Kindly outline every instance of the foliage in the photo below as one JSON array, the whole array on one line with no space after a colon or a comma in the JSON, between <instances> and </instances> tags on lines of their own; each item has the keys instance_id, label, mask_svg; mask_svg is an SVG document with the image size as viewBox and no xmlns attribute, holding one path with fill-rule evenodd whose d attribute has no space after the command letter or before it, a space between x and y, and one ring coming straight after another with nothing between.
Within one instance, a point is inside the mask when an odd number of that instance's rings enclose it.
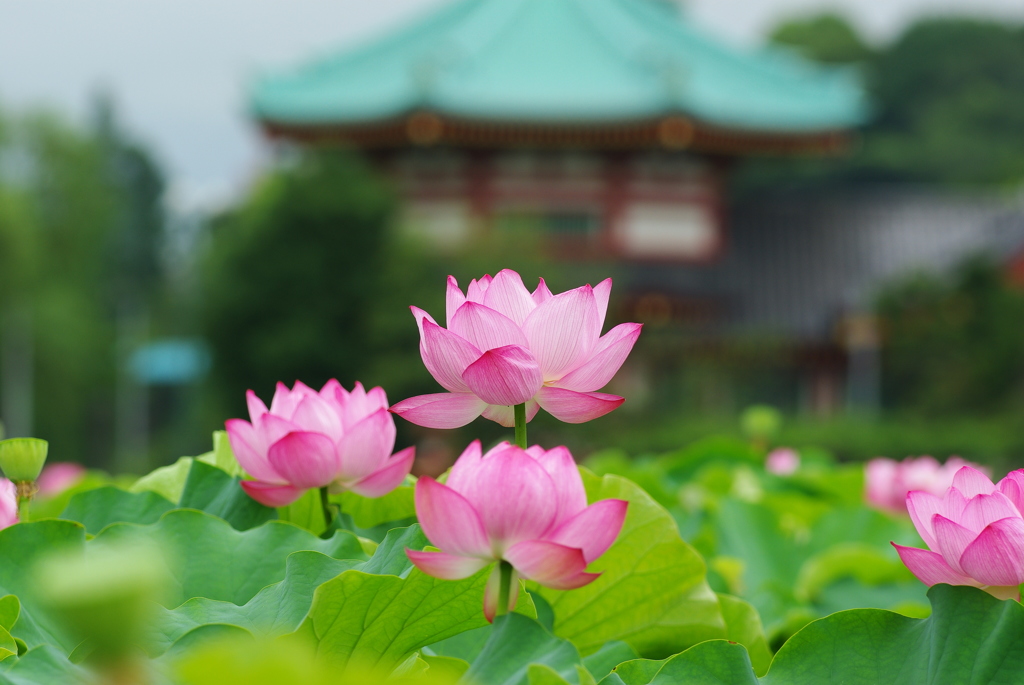
<instances>
[{"instance_id":1,"label":"foliage","mask_svg":"<svg viewBox=\"0 0 1024 685\"><path fill-rule=\"evenodd\" d=\"M531 586L521 593L516 612L486 624L481 605L488 569L459 582L434 579L413 568L404 551L428 547L419 526L393 523L410 515L411 484L378 501L336 498L362 524L387 530L376 545L337 527L321 538L252 501L247 509L228 453L180 462L188 467L141 479L134 492L97 477L79 485L59 518L17 524L0 532L0 684L48 682L85 683L110 665L98 659L88 638L81 643L37 578L37 568L51 554L102 554L108 548L152 549L166 571L167 585L151 598L150 629L132 638L148 657L129 666L156 682L203 685L263 682L332 682L344 671L346 682L387 682L429 685L481 682L515 685L612 685L685 682L812 683L839 673L845 683L916 682L911 674L930 673L928 682L1000 682L1021 667L1015 646L1024 635L1024 611L1017 602L997 600L977 589L937 586L929 592L900 565L888 541L920 545L910 524L862 506L860 468L839 466L822 450L802 449L800 471L783 478L763 471L763 449L732 438L709 438L657 457L633 460L611 453L597 456L582 473L590 502L613 496L630 501L624 529L611 549L591 566L602 578L581 589L560 592Z\"/></svg>"},{"instance_id":2,"label":"foliage","mask_svg":"<svg viewBox=\"0 0 1024 685\"><path fill-rule=\"evenodd\" d=\"M872 50L845 19L839 15L826 13L805 19L791 20L780 25L773 30L769 38L772 43L793 47L806 57L819 62L826 63L844 64L861 62L872 56Z\"/></svg>"},{"instance_id":3,"label":"foliage","mask_svg":"<svg viewBox=\"0 0 1024 685\"><path fill-rule=\"evenodd\" d=\"M883 354L884 398L891 407L915 409L931 415L948 416L981 415L1024 405L1024 325L1024 293L1008 284L998 266L978 257L961 265L951 281L920 274L888 288L879 299L878 309L885 329L886 343Z\"/></svg>"},{"instance_id":4,"label":"foliage","mask_svg":"<svg viewBox=\"0 0 1024 685\"><path fill-rule=\"evenodd\" d=\"M804 55L827 64L856 63L874 105L873 114L851 154L834 160L778 160L748 164L737 184L746 191L796 184L808 185L892 182L910 182L962 187L1013 188L1024 179L1024 26L970 18L928 18L912 24L892 42L869 50L853 28L839 18L828 14L783 23L770 34L773 42L800 50Z\"/></svg>"},{"instance_id":5,"label":"foliage","mask_svg":"<svg viewBox=\"0 0 1024 685\"><path fill-rule=\"evenodd\" d=\"M32 369L35 395L24 395L27 406L4 408L10 416L35 416L34 431L19 421L7 429L46 436L57 459L98 462L111 452L116 357L113 353L118 315L143 311L154 300L159 274L157 256L163 221L160 197L164 188L161 173L146 150L127 139L114 123L109 106L101 106L94 128L75 127L49 114L39 113L7 119L0 140L0 347L7 359L3 369Z\"/></svg>"},{"instance_id":6,"label":"foliage","mask_svg":"<svg viewBox=\"0 0 1024 685\"><path fill-rule=\"evenodd\" d=\"M203 320L205 332L214 352L217 391L227 397L242 398L249 387L266 397L279 379L299 379L318 387L335 376L348 388L356 377L369 382L362 360L386 358L391 347L406 349L415 338L415 326L405 325L402 335L378 336L375 332L388 324L378 320L380 310L387 312L387 320L400 317L408 325L406 308L383 305L403 291L389 280L392 273L386 248L391 246L391 217L394 205L389 189L352 157L338 152L325 151L302 156L295 164L264 179L246 203L213 221L212 246L205 265ZM241 413L243 406L233 406L233 414Z\"/></svg>"}]
</instances>

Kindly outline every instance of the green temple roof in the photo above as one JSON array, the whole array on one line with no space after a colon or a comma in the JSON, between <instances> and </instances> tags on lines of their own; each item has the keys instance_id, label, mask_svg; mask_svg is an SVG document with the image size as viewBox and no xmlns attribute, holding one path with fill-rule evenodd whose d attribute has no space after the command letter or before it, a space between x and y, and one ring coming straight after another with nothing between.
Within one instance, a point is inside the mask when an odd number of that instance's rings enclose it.
<instances>
[{"instance_id":1,"label":"green temple roof","mask_svg":"<svg viewBox=\"0 0 1024 685\"><path fill-rule=\"evenodd\" d=\"M697 32L665 0L458 0L409 26L370 44L313 62L293 72L261 78L252 93L251 106L256 117L265 123L289 126L348 126L391 120L419 110L472 121L568 124L606 124L679 115L719 128L786 135L847 129L863 122L868 110L865 95L852 71L822 68L781 49L745 52L722 45Z\"/></svg>"}]
</instances>

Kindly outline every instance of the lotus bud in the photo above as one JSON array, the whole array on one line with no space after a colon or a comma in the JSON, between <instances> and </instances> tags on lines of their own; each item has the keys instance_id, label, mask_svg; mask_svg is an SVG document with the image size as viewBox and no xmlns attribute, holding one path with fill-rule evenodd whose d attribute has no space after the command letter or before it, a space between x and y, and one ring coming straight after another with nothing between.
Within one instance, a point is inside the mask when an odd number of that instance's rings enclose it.
<instances>
[{"instance_id":1,"label":"lotus bud","mask_svg":"<svg viewBox=\"0 0 1024 685\"><path fill-rule=\"evenodd\" d=\"M16 483L27 482L33 482L38 478L46 460L48 449L48 442L44 440L35 438L14 438L0 441L0 468L8 479Z\"/></svg>"},{"instance_id":2,"label":"lotus bud","mask_svg":"<svg viewBox=\"0 0 1024 685\"><path fill-rule=\"evenodd\" d=\"M93 542L83 551L57 551L43 558L38 564L36 577L39 596L80 641L85 639L90 661L103 669L128 660L142 646L139 641L150 621L169 581L169 574L163 562L163 555L152 545L136 539L130 542L111 543Z\"/></svg>"}]
</instances>

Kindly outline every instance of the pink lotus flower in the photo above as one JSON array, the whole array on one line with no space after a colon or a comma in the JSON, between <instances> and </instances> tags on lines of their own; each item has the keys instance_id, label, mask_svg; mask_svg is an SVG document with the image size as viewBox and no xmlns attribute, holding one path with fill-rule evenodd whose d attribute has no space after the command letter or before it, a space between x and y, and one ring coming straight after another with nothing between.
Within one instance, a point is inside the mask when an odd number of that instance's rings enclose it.
<instances>
[{"instance_id":1,"label":"pink lotus flower","mask_svg":"<svg viewBox=\"0 0 1024 685\"><path fill-rule=\"evenodd\" d=\"M396 430L384 390L378 386L366 392L359 382L350 393L333 378L318 392L297 381L291 391L279 382L270 409L250 390L246 393L251 423L240 419L227 420L226 425L231 447L240 464L255 480L242 480L242 486L250 496L267 506L282 507L292 503L310 488L330 487L333 493L350 490L367 497L380 497L397 487L409 473L415 456L413 446L391 456L396 436Z\"/></svg>"},{"instance_id":2,"label":"pink lotus flower","mask_svg":"<svg viewBox=\"0 0 1024 685\"><path fill-rule=\"evenodd\" d=\"M866 499L871 506L886 511L897 513L907 512L907 494L911 491L922 491L941 496L952 485L955 474L964 466L971 466L987 474L988 469L953 456L942 466L931 456L923 456L918 458L908 458L900 462L884 458L877 458L869 461L865 469Z\"/></svg>"},{"instance_id":3,"label":"pink lotus flower","mask_svg":"<svg viewBox=\"0 0 1024 685\"><path fill-rule=\"evenodd\" d=\"M516 272L504 269L495 276L472 281L464 296L453 276L448 279L446 329L421 309L411 307L421 334L420 352L427 370L449 392L417 396L397 403L391 410L415 424L433 428L457 428L481 415L506 427L514 426L513 406L525 403L529 422L541 407L560 420L578 424L611 412L625 400L618 396L595 392L607 384L624 362L639 335L641 324L623 323L601 336L612 283L611 279L553 295L542 280L531 295Z\"/></svg>"},{"instance_id":4,"label":"pink lotus flower","mask_svg":"<svg viewBox=\"0 0 1024 685\"><path fill-rule=\"evenodd\" d=\"M1012 472L995 486L983 472L965 465L956 472L952 486L940 497L927 492L913 491L907 496L907 507L914 525L929 549L906 547L893 543L903 562L919 580L930 586L940 583L978 587L1001 599L1019 598L1018 587L1024 580L1024 469Z\"/></svg>"},{"instance_id":5,"label":"pink lotus flower","mask_svg":"<svg viewBox=\"0 0 1024 685\"><path fill-rule=\"evenodd\" d=\"M5 478L0 478L0 529L6 528L18 523L18 511L17 490L15 484L11 481Z\"/></svg>"},{"instance_id":6,"label":"pink lotus flower","mask_svg":"<svg viewBox=\"0 0 1024 685\"><path fill-rule=\"evenodd\" d=\"M603 500L588 506L582 480L571 454L564 446L547 451L536 445L526 450L503 442L482 456L480 442L474 440L457 460L444 485L426 476L418 480L415 495L417 516L426 536L441 552L406 550L410 560L425 574L449 580L463 579L500 560L508 561L513 568L508 611L517 603L519 576L547 587L564 590L581 587L595 580L600 574L586 572L586 566L604 553L613 543L622 526L628 502L615 499ZM501 565L495 564L485 591L484 612L489 622L497 615Z\"/></svg>"},{"instance_id":7,"label":"pink lotus flower","mask_svg":"<svg viewBox=\"0 0 1024 685\"><path fill-rule=\"evenodd\" d=\"M79 464L70 462L56 462L45 466L36 482L40 495L44 497L52 497L61 493L81 481L86 476L86 469Z\"/></svg>"},{"instance_id":8,"label":"pink lotus flower","mask_svg":"<svg viewBox=\"0 0 1024 685\"><path fill-rule=\"evenodd\" d=\"M801 461L798 453L794 450L790 448L781 447L773 450L767 455L766 460L765 467L768 472L778 475L790 475L794 473L799 469Z\"/></svg>"}]
</instances>

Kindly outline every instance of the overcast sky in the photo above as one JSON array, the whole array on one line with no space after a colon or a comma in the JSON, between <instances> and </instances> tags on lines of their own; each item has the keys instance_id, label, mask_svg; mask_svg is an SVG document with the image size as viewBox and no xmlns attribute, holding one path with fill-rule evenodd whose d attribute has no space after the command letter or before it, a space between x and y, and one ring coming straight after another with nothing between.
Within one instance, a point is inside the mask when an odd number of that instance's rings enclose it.
<instances>
[{"instance_id":1,"label":"overcast sky","mask_svg":"<svg viewBox=\"0 0 1024 685\"><path fill-rule=\"evenodd\" d=\"M18 110L42 105L81 119L94 92L101 87L113 93L122 119L136 137L152 146L172 181L171 203L180 207L209 206L236 194L260 167L262 141L245 116L245 85L260 71L285 68L319 54L375 36L448 0L0 0L0 108ZM686 12L691 21L724 40L740 45L758 45L767 31L781 19L831 9L847 15L870 40L885 41L918 16L953 13L995 16L1024 22L1024 0L686 0Z\"/></svg>"}]
</instances>

